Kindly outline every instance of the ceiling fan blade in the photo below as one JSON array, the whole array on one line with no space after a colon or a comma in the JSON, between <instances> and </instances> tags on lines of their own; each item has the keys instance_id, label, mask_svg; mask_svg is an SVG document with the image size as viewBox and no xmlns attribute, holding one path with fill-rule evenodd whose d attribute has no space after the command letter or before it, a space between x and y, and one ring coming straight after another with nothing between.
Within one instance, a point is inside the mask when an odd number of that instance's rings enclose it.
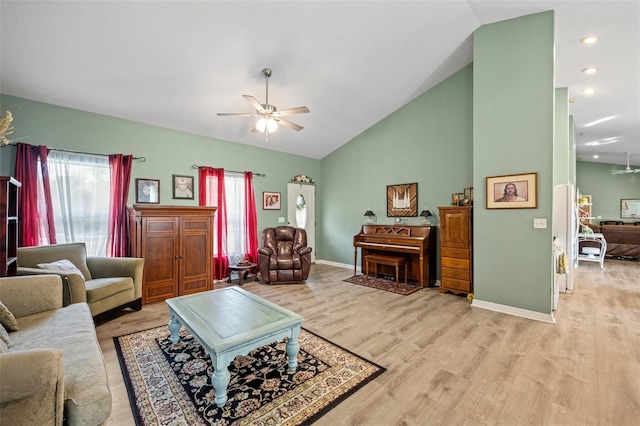
<instances>
[{"instance_id":1,"label":"ceiling fan blade","mask_svg":"<svg viewBox=\"0 0 640 426\"><path fill-rule=\"evenodd\" d=\"M264 113L264 109L262 105L258 102L256 98L250 95L243 95L243 96L258 112L262 114Z\"/></svg>"},{"instance_id":2,"label":"ceiling fan blade","mask_svg":"<svg viewBox=\"0 0 640 426\"><path fill-rule=\"evenodd\" d=\"M290 108L278 111L272 114L275 116L284 116L288 115L305 113L309 113L311 111L305 106L299 106L301 107Z\"/></svg>"},{"instance_id":3,"label":"ceiling fan blade","mask_svg":"<svg viewBox=\"0 0 640 426\"><path fill-rule=\"evenodd\" d=\"M303 127L299 125L294 123L277 117L273 117L274 120L280 124L281 124L294 130L299 131L303 129Z\"/></svg>"},{"instance_id":4,"label":"ceiling fan blade","mask_svg":"<svg viewBox=\"0 0 640 426\"><path fill-rule=\"evenodd\" d=\"M257 114L241 113L217 113L218 116L234 116L251 117L255 117L259 116Z\"/></svg>"}]
</instances>

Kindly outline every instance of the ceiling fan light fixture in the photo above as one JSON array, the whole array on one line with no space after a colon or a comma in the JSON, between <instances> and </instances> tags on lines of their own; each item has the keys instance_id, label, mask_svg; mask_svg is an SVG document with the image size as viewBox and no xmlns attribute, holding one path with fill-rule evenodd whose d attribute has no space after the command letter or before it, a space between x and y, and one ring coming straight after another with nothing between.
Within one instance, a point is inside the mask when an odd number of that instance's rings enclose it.
<instances>
[{"instance_id":1,"label":"ceiling fan light fixture","mask_svg":"<svg viewBox=\"0 0 640 426\"><path fill-rule=\"evenodd\" d=\"M269 133L273 133L277 130L278 126L278 123L274 120L271 118L267 118L263 117L258 120L258 121L256 125L256 129L261 132L265 132L266 129Z\"/></svg>"}]
</instances>

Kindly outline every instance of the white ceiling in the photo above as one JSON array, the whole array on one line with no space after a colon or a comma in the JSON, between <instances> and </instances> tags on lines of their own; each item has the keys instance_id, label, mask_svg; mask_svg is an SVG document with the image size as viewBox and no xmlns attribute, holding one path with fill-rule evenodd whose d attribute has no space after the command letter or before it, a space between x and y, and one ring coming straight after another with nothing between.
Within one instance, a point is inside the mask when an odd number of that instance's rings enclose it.
<instances>
[{"instance_id":1,"label":"white ceiling","mask_svg":"<svg viewBox=\"0 0 640 426\"><path fill-rule=\"evenodd\" d=\"M1 1L0 12L0 89L2 93L222 139L320 159L472 61L472 33L483 24L553 9L556 13L556 87L567 87L575 102L569 107L580 135L576 141L579 159L624 165L627 152L632 152L631 164L640 164L640 1L198 1ZM267 66L274 71L269 83L269 101L280 109L306 105L312 113L288 117L306 128L299 132L282 127L265 142L264 135L251 131L255 119L217 116L217 112L254 112L241 94L252 95L264 103L265 87L261 70ZM592 47L580 44L580 37L597 34L602 40ZM589 142L602 142L609 137L619 141L602 146L585 146ZM615 119L586 128L585 124L612 115ZM584 75L581 70L591 65L601 69L594 75ZM580 92L589 85L598 91L589 97ZM28 136L28 129L19 129L12 137Z\"/></svg>"}]
</instances>

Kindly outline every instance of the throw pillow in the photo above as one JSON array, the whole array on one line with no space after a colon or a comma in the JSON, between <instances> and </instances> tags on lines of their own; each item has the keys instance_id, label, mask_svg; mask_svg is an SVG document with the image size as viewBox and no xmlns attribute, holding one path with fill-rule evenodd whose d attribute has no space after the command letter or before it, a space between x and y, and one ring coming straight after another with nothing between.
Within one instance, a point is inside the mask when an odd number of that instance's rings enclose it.
<instances>
[{"instance_id":1,"label":"throw pillow","mask_svg":"<svg viewBox=\"0 0 640 426\"><path fill-rule=\"evenodd\" d=\"M0 324L8 331L18 331L18 326L15 317L4 304L0 300Z\"/></svg>"},{"instance_id":2,"label":"throw pillow","mask_svg":"<svg viewBox=\"0 0 640 426\"><path fill-rule=\"evenodd\" d=\"M37 265L42 269L60 272L63 272L69 274L76 274L84 278L84 276L80 270L68 259L63 259L55 262L49 263L41 263Z\"/></svg>"},{"instance_id":3,"label":"throw pillow","mask_svg":"<svg viewBox=\"0 0 640 426\"><path fill-rule=\"evenodd\" d=\"M2 324L0 324L0 342L4 342L3 343L8 346L9 342L9 337L8 333Z\"/></svg>"}]
</instances>

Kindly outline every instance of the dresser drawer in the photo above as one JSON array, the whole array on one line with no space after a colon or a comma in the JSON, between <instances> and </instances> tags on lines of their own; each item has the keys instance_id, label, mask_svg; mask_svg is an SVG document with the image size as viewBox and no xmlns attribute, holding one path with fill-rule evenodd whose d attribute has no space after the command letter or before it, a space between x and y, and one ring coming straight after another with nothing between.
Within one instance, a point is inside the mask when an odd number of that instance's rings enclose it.
<instances>
[{"instance_id":1,"label":"dresser drawer","mask_svg":"<svg viewBox=\"0 0 640 426\"><path fill-rule=\"evenodd\" d=\"M452 289L464 291L471 292L471 285L470 281L462 280L447 278L441 278L441 287L447 289Z\"/></svg>"},{"instance_id":2,"label":"dresser drawer","mask_svg":"<svg viewBox=\"0 0 640 426\"><path fill-rule=\"evenodd\" d=\"M470 249L455 248L441 247L441 257L447 257L458 258L469 259L470 257Z\"/></svg>"},{"instance_id":3,"label":"dresser drawer","mask_svg":"<svg viewBox=\"0 0 640 426\"><path fill-rule=\"evenodd\" d=\"M461 269L447 268L443 267L441 270L441 278L452 278L462 280L470 281L470 271L467 269Z\"/></svg>"},{"instance_id":4,"label":"dresser drawer","mask_svg":"<svg viewBox=\"0 0 640 426\"><path fill-rule=\"evenodd\" d=\"M446 257L442 257L441 262L441 266L444 268L467 269L469 269L470 265L470 260L466 259L452 258Z\"/></svg>"}]
</instances>

